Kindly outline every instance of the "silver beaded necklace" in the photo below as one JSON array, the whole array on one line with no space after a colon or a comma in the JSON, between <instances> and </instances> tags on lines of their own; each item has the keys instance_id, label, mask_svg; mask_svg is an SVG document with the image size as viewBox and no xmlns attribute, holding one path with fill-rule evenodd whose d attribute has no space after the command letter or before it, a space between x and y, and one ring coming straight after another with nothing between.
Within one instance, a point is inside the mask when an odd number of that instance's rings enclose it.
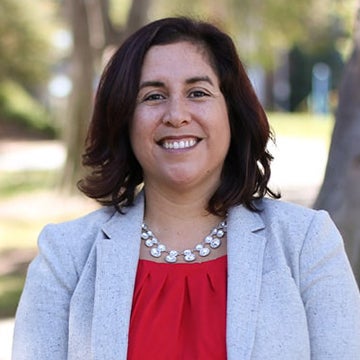
<instances>
[{"instance_id":1,"label":"silver beaded necklace","mask_svg":"<svg viewBox=\"0 0 360 360\"><path fill-rule=\"evenodd\" d=\"M146 247L150 248L150 255L155 258L161 258L165 253L166 255L164 259L167 263L176 263L181 254L186 262L192 262L196 260L196 256L205 257L209 255L211 251L220 247L222 243L222 239L225 235L227 231L227 221L222 221L214 228L210 232L201 243L196 244L194 248L181 251L175 250L168 250L164 244L160 243L148 226L144 222L142 225L141 239L143 240Z\"/></svg>"}]
</instances>

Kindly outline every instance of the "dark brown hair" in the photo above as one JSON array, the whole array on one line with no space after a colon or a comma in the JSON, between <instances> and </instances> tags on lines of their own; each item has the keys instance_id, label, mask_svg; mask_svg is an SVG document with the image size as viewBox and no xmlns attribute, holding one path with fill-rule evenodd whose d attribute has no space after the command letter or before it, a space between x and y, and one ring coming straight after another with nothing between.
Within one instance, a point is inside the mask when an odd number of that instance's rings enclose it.
<instances>
[{"instance_id":1,"label":"dark brown hair","mask_svg":"<svg viewBox=\"0 0 360 360\"><path fill-rule=\"evenodd\" d=\"M227 103L231 133L231 141L228 153L223 166L220 185L209 201L208 210L214 214L223 215L231 206L243 204L251 210L257 211L253 201L268 194L273 197L280 197L268 188L272 156L266 149L271 133L266 115L255 93L230 37L212 24L183 17L162 19L151 23L141 28L127 39L113 55L101 77L96 96L94 109L86 144L86 150L83 156L83 165L91 168L92 172L78 183L79 190L104 205L114 205L120 213L122 208L132 205L138 187L143 181L142 169L134 155L129 141L129 127L134 113L143 62L145 55L151 46L175 43L181 41L187 41L201 45L209 53L211 64L218 76L221 90Z\"/></svg>"}]
</instances>

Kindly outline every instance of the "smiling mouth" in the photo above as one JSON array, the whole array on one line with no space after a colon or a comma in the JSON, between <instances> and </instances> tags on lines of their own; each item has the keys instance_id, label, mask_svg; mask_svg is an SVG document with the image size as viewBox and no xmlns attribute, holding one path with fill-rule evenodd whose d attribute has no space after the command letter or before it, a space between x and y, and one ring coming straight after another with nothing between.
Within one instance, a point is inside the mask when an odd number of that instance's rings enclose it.
<instances>
[{"instance_id":1,"label":"smiling mouth","mask_svg":"<svg viewBox=\"0 0 360 360\"><path fill-rule=\"evenodd\" d=\"M165 139L159 142L159 143L163 148L172 150L173 149L177 150L178 149L185 149L194 147L200 140L201 139L195 138L191 138L187 139L176 140L172 139Z\"/></svg>"}]
</instances>

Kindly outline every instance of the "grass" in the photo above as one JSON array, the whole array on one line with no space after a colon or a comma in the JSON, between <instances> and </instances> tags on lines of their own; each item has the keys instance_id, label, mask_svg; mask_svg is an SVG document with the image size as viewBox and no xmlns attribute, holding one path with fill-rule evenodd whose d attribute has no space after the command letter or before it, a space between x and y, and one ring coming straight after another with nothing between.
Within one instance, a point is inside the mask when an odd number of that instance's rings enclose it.
<instances>
[{"instance_id":1,"label":"grass","mask_svg":"<svg viewBox=\"0 0 360 360\"><path fill-rule=\"evenodd\" d=\"M0 221L0 254L6 250L24 248L22 249L30 248L34 248L36 245L36 240L40 230L44 225L45 218L40 219L36 221L29 219L23 219L25 220L11 218L7 218Z\"/></svg>"},{"instance_id":2,"label":"grass","mask_svg":"<svg viewBox=\"0 0 360 360\"><path fill-rule=\"evenodd\" d=\"M56 171L31 171L9 172L4 171L0 173L0 197L2 201L2 205L0 209L0 253L8 249L35 247L35 242L28 239L36 239L39 231L46 220L46 209L38 218L34 211L37 205L37 201L36 194L54 190L56 182Z\"/></svg>"},{"instance_id":3,"label":"grass","mask_svg":"<svg viewBox=\"0 0 360 360\"><path fill-rule=\"evenodd\" d=\"M48 191L53 188L56 180L56 172L44 171L39 171L9 172L2 171L0 174L0 196L1 200L0 215L0 261L5 261L8 256L8 252L12 249L23 249L34 248L36 244L36 240L39 230L43 226L44 216L38 217L33 213L34 209L34 205L33 201L28 201L30 195L35 195L40 191ZM23 270L16 269L0 275L0 318L14 317L21 292L24 284L25 274Z\"/></svg>"},{"instance_id":4,"label":"grass","mask_svg":"<svg viewBox=\"0 0 360 360\"><path fill-rule=\"evenodd\" d=\"M16 309L21 293L24 283L24 275L17 274L15 275L0 276L0 318L7 318L15 316Z\"/></svg>"},{"instance_id":5,"label":"grass","mask_svg":"<svg viewBox=\"0 0 360 360\"><path fill-rule=\"evenodd\" d=\"M269 122L276 136L300 137L303 138L316 138L321 139L329 143L330 141L334 123L333 115L314 115L306 113L297 113L293 114L283 113L268 113Z\"/></svg>"},{"instance_id":6,"label":"grass","mask_svg":"<svg viewBox=\"0 0 360 360\"><path fill-rule=\"evenodd\" d=\"M32 192L39 190L48 190L54 188L56 181L56 171L21 171L16 173L12 172L4 172L0 173L0 198L4 199L22 194Z\"/></svg>"},{"instance_id":7,"label":"grass","mask_svg":"<svg viewBox=\"0 0 360 360\"><path fill-rule=\"evenodd\" d=\"M58 171L20 171L18 172L0 172L0 268L4 269L0 273L0 318L10 317L14 316L17 305L23 286L25 275L24 269L34 254L39 233L46 223L64 221L81 215L89 211L94 205L89 203L80 197L72 197L62 194L56 189ZM10 259L9 254L11 254L11 262L14 266L7 268L7 264Z\"/></svg>"},{"instance_id":8,"label":"grass","mask_svg":"<svg viewBox=\"0 0 360 360\"><path fill-rule=\"evenodd\" d=\"M29 239L36 239L39 230L43 224L45 212L42 216L38 217L34 213L35 204L33 196L39 192L48 191L54 188L56 173L55 171L34 171L6 172L4 171L0 173L0 196L1 200L0 215L0 253L9 249L35 247L35 242Z\"/></svg>"}]
</instances>

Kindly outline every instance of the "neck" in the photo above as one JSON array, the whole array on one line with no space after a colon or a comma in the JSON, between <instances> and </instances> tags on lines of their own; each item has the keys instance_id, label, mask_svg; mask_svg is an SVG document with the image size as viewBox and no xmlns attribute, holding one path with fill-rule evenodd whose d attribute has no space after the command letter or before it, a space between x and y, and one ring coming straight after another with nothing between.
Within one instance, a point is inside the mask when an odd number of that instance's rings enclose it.
<instances>
[{"instance_id":1,"label":"neck","mask_svg":"<svg viewBox=\"0 0 360 360\"><path fill-rule=\"evenodd\" d=\"M152 222L168 224L174 221L183 223L189 221L193 223L195 219L208 218L219 218L206 210L210 195L205 191L201 192L197 191L192 192L180 193L176 191L167 191L162 188L155 187L150 184L145 186L145 197L146 201L145 214L145 220L148 222Z\"/></svg>"},{"instance_id":2,"label":"neck","mask_svg":"<svg viewBox=\"0 0 360 360\"><path fill-rule=\"evenodd\" d=\"M210 213L206 209L209 198L208 194L199 192L182 194L168 192L164 192L162 188L154 188L147 184L144 189L145 191L145 213L144 221L154 233L160 243L165 244L167 249L174 249L178 250L193 249L195 245L203 241L204 237L209 235L209 231L218 225L222 218ZM226 254L226 246L223 246L206 257L207 260ZM149 254L149 249L143 245L140 256L145 259L154 260ZM202 261L199 257L198 261Z\"/></svg>"}]
</instances>

